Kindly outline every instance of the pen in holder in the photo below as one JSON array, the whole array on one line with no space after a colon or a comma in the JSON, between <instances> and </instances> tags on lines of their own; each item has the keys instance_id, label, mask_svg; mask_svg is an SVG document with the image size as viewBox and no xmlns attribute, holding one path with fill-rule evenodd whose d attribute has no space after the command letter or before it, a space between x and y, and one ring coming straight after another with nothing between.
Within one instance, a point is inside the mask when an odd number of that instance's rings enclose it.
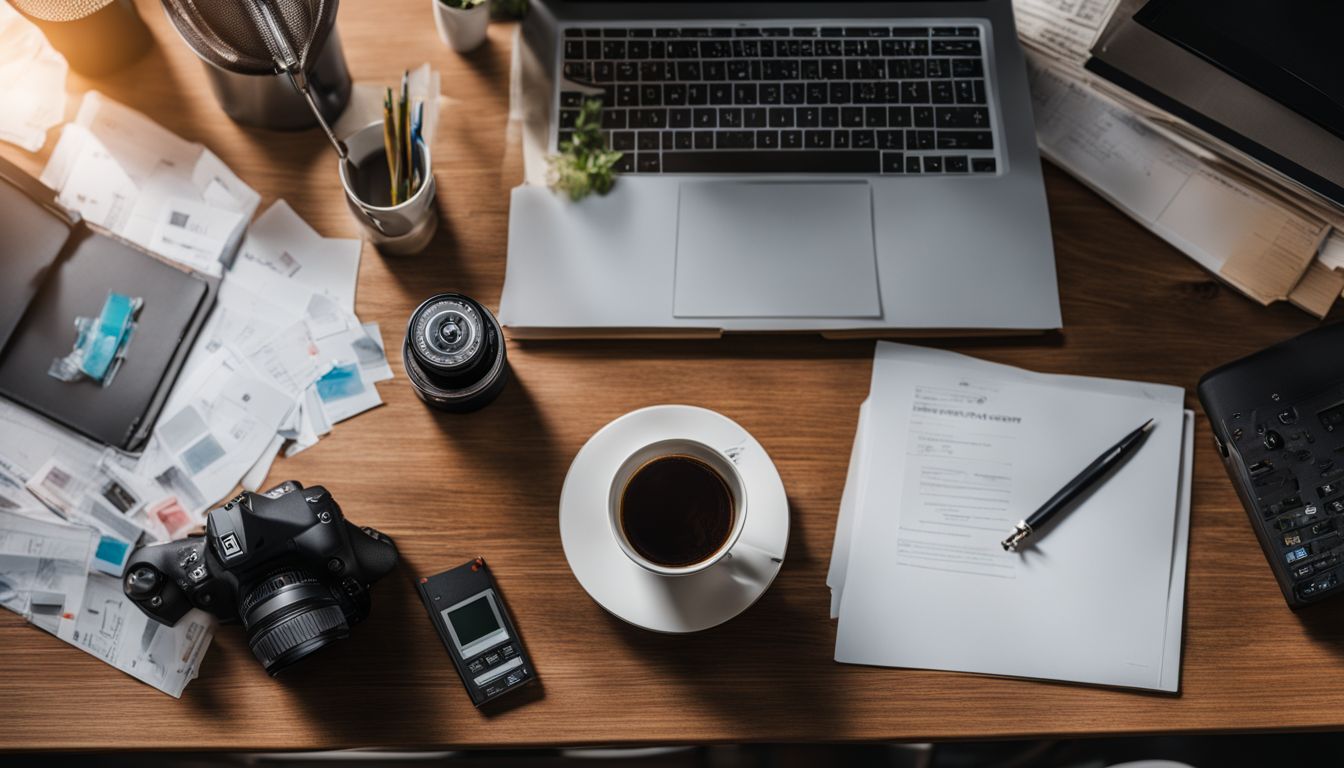
<instances>
[{"instance_id":1,"label":"pen in holder","mask_svg":"<svg viewBox=\"0 0 1344 768\"><path fill-rule=\"evenodd\" d=\"M420 180L418 186L411 189L408 197L393 199L395 158L387 151L384 122L374 122L346 138L347 156L340 164L340 177L348 206L355 218L366 230L369 238L381 252L400 255L419 253L428 245L437 229L438 220L435 205L436 186L432 170L430 152L423 140L412 140L408 148L410 174Z\"/></svg>"}]
</instances>

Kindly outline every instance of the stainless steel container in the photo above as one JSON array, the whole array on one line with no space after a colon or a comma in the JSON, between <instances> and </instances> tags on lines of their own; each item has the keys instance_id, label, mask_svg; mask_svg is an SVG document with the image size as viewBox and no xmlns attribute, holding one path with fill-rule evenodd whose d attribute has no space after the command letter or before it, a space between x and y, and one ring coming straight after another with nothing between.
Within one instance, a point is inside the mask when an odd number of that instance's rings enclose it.
<instances>
[{"instance_id":1,"label":"stainless steel container","mask_svg":"<svg viewBox=\"0 0 1344 768\"><path fill-rule=\"evenodd\" d=\"M305 98L294 86L286 74L245 74L228 71L206 59L202 59L213 90L222 109L238 124L277 130L299 130L316 126L317 122ZM334 123L348 104L352 86L338 34L333 30L308 68L308 79L316 102L328 123Z\"/></svg>"}]
</instances>

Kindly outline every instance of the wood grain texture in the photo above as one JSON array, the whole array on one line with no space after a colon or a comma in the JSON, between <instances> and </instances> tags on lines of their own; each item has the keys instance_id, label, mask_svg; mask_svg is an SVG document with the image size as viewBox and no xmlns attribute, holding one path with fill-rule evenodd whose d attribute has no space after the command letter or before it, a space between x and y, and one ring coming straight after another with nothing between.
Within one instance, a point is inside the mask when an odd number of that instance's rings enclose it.
<instances>
[{"instance_id":1,"label":"wood grain texture","mask_svg":"<svg viewBox=\"0 0 1344 768\"><path fill-rule=\"evenodd\" d=\"M961 738L1344 727L1338 689L1344 674L1344 621L1325 612L1297 617L1286 609L1199 417L1182 683L1176 696L926 671L836 665L825 575L858 409L869 383L873 342L742 335L721 340L511 343L514 380L494 405L470 417L436 414L421 405L402 376L380 388L387 405L337 427L318 447L276 465L271 478L326 484L352 519L394 536L404 559L400 569L375 587L372 616L351 638L314 657L289 681L271 681L250 655L238 627L221 627L198 678L177 702L0 611L0 748L268 749ZM587 437L628 410L659 403L689 403L719 410L751 431L774 458L789 494L793 527L785 566L760 603L724 626L690 637L659 636L628 627L591 601L568 570L559 540L556 504L568 465ZM1052 166L1046 172L1066 330L1049 337L930 343L1033 370L1159 381L1192 390L1202 371L1315 325L1304 313L1285 305L1263 308L1236 294ZM340 31L355 79L392 82L404 67L428 60L442 71L446 106L434 149L443 227L427 254L387 259L365 247L356 306L361 319L381 323L396 371L402 328L415 304L438 290L461 290L497 308L504 270L508 188L517 177L517 151L505 142L510 25L492 25L489 45L468 57L457 57L437 41L426 0L351 0L341 8ZM160 45L132 69L96 82L71 77L73 95L94 87L208 146L270 201L281 197L326 236L357 236L342 200L331 150L316 131L282 134L239 128L220 113L197 63L151 0L139 4ZM489 718L473 710L411 586L411 578L458 564L479 553L489 557L541 675L537 700ZM0 150L36 173L54 142L55 130L42 157Z\"/></svg>"}]
</instances>

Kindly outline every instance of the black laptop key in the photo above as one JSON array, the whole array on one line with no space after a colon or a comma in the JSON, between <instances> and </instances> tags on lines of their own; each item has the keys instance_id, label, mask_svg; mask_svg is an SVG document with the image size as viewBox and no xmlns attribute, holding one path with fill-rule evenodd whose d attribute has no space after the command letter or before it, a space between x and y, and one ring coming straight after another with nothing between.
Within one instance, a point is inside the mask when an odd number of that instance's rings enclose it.
<instances>
[{"instance_id":1,"label":"black laptop key","mask_svg":"<svg viewBox=\"0 0 1344 768\"><path fill-rule=\"evenodd\" d=\"M731 43L723 40L707 40L700 43L700 54L702 59L726 59L732 57Z\"/></svg>"},{"instance_id":2,"label":"black laptop key","mask_svg":"<svg viewBox=\"0 0 1344 768\"><path fill-rule=\"evenodd\" d=\"M640 40L630 40L627 45L627 57L633 60L641 60L649 58L649 51L650 45L648 41Z\"/></svg>"},{"instance_id":3,"label":"black laptop key","mask_svg":"<svg viewBox=\"0 0 1344 768\"><path fill-rule=\"evenodd\" d=\"M614 150L627 152L635 149L636 143L636 136L634 132L628 131L617 131L611 135L611 145Z\"/></svg>"},{"instance_id":4,"label":"black laptop key","mask_svg":"<svg viewBox=\"0 0 1344 768\"><path fill-rule=\"evenodd\" d=\"M925 38L929 36L929 29L926 27L895 27L892 31L893 37L906 37Z\"/></svg>"},{"instance_id":5,"label":"black laptop key","mask_svg":"<svg viewBox=\"0 0 1344 768\"><path fill-rule=\"evenodd\" d=\"M566 59L583 59L585 54L584 43L580 40L566 40L564 46L564 55Z\"/></svg>"},{"instance_id":6,"label":"black laptop key","mask_svg":"<svg viewBox=\"0 0 1344 768\"><path fill-rule=\"evenodd\" d=\"M937 134L937 149L993 149L992 134L988 131L955 131L939 130Z\"/></svg>"},{"instance_id":7,"label":"black laptop key","mask_svg":"<svg viewBox=\"0 0 1344 768\"><path fill-rule=\"evenodd\" d=\"M679 109L671 109L668 113L668 125L672 128L688 128L692 127L692 110L688 108L681 108Z\"/></svg>"},{"instance_id":8,"label":"black laptop key","mask_svg":"<svg viewBox=\"0 0 1344 768\"><path fill-rule=\"evenodd\" d=\"M888 107L888 124L893 127L909 127L913 125L911 107L903 106Z\"/></svg>"},{"instance_id":9,"label":"black laptop key","mask_svg":"<svg viewBox=\"0 0 1344 768\"><path fill-rule=\"evenodd\" d=\"M785 83L783 86L783 103L787 105L799 105L805 103L805 90L802 83Z\"/></svg>"},{"instance_id":10,"label":"black laptop key","mask_svg":"<svg viewBox=\"0 0 1344 768\"><path fill-rule=\"evenodd\" d=\"M851 84L847 82L833 82L829 84L829 103L835 105L842 105L851 103L852 97L852 93Z\"/></svg>"},{"instance_id":11,"label":"black laptop key","mask_svg":"<svg viewBox=\"0 0 1344 768\"><path fill-rule=\"evenodd\" d=\"M587 62L566 62L563 67L563 73L566 79L579 82L588 82L591 77L591 68Z\"/></svg>"},{"instance_id":12,"label":"black laptop key","mask_svg":"<svg viewBox=\"0 0 1344 768\"><path fill-rule=\"evenodd\" d=\"M634 159L633 155L627 154L617 160L613 166L615 171L619 173L630 173L635 170Z\"/></svg>"},{"instance_id":13,"label":"black laptop key","mask_svg":"<svg viewBox=\"0 0 1344 768\"><path fill-rule=\"evenodd\" d=\"M758 89L755 83L736 83L733 87L733 95L734 103L738 105L755 105L757 102Z\"/></svg>"},{"instance_id":14,"label":"black laptop key","mask_svg":"<svg viewBox=\"0 0 1344 768\"><path fill-rule=\"evenodd\" d=\"M663 87L663 102L668 106L681 106L687 104L687 85L680 83L669 83Z\"/></svg>"},{"instance_id":15,"label":"black laptop key","mask_svg":"<svg viewBox=\"0 0 1344 768\"><path fill-rule=\"evenodd\" d=\"M955 99L953 88L951 81L940 80L938 81L933 81L930 86L930 97L932 102L936 104L949 104L954 103Z\"/></svg>"},{"instance_id":16,"label":"black laptop key","mask_svg":"<svg viewBox=\"0 0 1344 768\"><path fill-rule=\"evenodd\" d=\"M865 117L864 126L871 128L882 128L887 126L887 107L867 107L865 111Z\"/></svg>"},{"instance_id":17,"label":"black laptop key","mask_svg":"<svg viewBox=\"0 0 1344 768\"><path fill-rule=\"evenodd\" d=\"M745 126L749 128L763 128L767 126L767 113L765 108L757 107L743 109L743 121Z\"/></svg>"},{"instance_id":18,"label":"black laptop key","mask_svg":"<svg viewBox=\"0 0 1344 768\"><path fill-rule=\"evenodd\" d=\"M957 103L966 104L975 103L974 89L974 85L973 81L967 80L958 80L954 82L954 89Z\"/></svg>"},{"instance_id":19,"label":"black laptop key","mask_svg":"<svg viewBox=\"0 0 1344 768\"><path fill-rule=\"evenodd\" d=\"M850 131L842 129L832 132L832 147L835 149L850 149Z\"/></svg>"},{"instance_id":20,"label":"black laptop key","mask_svg":"<svg viewBox=\"0 0 1344 768\"><path fill-rule=\"evenodd\" d=\"M675 79L675 69L669 62L655 61L644 61L639 63L640 80L647 82L658 82Z\"/></svg>"},{"instance_id":21,"label":"black laptop key","mask_svg":"<svg viewBox=\"0 0 1344 768\"><path fill-rule=\"evenodd\" d=\"M563 108L577 108L581 106L584 97L584 93L573 91L562 91L560 94L560 106Z\"/></svg>"},{"instance_id":22,"label":"black laptop key","mask_svg":"<svg viewBox=\"0 0 1344 768\"><path fill-rule=\"evenodd\" d=\"M657 150L660 146L660 131L645 131L639 131L637 135L637 148L642 151L647 150Z\"/></svg>"},{"instance_id":23,"label":"black laptop key","mask_svg":"<svg viewBox=\"0 0 1344 768\"><path fill-rule=\"evenodd\" d=\"M794 27L791 31L793 37L814 37L818 36L819 32L818 28L814 27Z\"/></svg>"},{"instance_id":24,"label":"black laptop key","mask_svg":"<svg viewBox=\"0 0 1344 768\"><path fill-rule=\"evenodd\" d=\"M622 28L603 28L602 33L605 38L625 38L628 34L627 30Z\"/></svg>"},{"instance_id":25,"label":"black laptop key","mask_svg":"<svg viewBox=\"0 0 1344 768\"><path fill-rule=\"evenodd\" d=\"M881 159L877 151L760 151L729 151L706 152L670 152L663 157L662 171L666 173L691 173L704 172L727 173L850 173L870 174L881 172Z\"/></svg>"},{"instance_id":26,"label":"black laptop key","mask_svg":"<svg viewBox=\"0 0 1344 768\"><path fill-rule=\"evenodd\" d=\"M905 169L902 153L896 152L884 152L882 155L882 171L885 173L902 173Z\"/></svg>"},{"instance_id":27,"label":"black laptop key","mask_svg":"<svg viewBox=\"0 0 1344 768\"><path fill-rule=\"evenodd\" d=\"M571 129L575 127L576 121L579 114L579 110L561 110L559 117L559 127L562 129Z\"/></svg>"},{"instance_id":28,"label":"black laptop key","mask_svg":"<svg viewBox=\"0 0 1344 768\"><path fill-rule=\"evenodd\" d=\"M726 83L713 83L709 85L709 103L713 105L730 105L732 102L732 94L731 87Z\"/></svg>"},{"instance_id":29,"label":"black laptop key","mask_svg":"<svg viewBox=\"0 0 1344 768\"><path fill-rule=\"evenodd\" d=\"M820 63L820 68L822 77L828 80L837 80L844 79L845 75L844 68L844 60L840 59L823 59Z\"/></svg>"},{"instance_id":30,"label":"black laptop key","mask_svg":"<svg viewBox=\"0 0 1344 768\"><path fill-rule=\"evenodd\" d=\"M781 103L781 86L777 83L761 83L758 88L758 100L760 104L773 105Z\"/></svg>"},{"instance_id":31,"label":"black laptop key","mask_svg":"<svg viewBox=\"0 0 1344 768\"><path fill-rule=\"evenodd\" d=\"M689 131L676 131L674 139L674 147L678 150L690 150L694 148L694 134Z\"/></svg>"},{"instance_id":32,"label":"black laptop key","mask_svg":"<svg viewBox=\"0 0 1344 768\"><path fill-rule=\"evenodd\" d=\"M979 77L983 76L983 68L981 60L977 58L960 58L951 60L951 68L953 77Z\"/></svg>"},{"instance_id":33,"label":"black laptop key","mask_svg":"<svg viewBox=\"0 0 1344 768\"><path fill-rule=\"evenodd\" d=\"M805 132L804 139L804 147L810 149L827 149L831 147L831 132L828 130L810 130Z\"/></svg>"},{"instance_id":34,"label":"black laptop key","mask_svg":"<svg viewBox=\"0 0 1344 768\"><path fill-rule=\"evenodd\" d=\"M772 130L764 130L756 132L756 145L758 149L778 149L780 139L778 131Z\"/></svg>"},{"instance_id":35,"label":"black laptop key","mask_svg":"<svg viewBox=\"0 0 1344 768\"><path fill-rule=\"evenodd\" d=\"M699 42L691 40L675 40L667 42L667 53L670 58L679 59L699 59Z\"/></svg>"},{"instance_id":36,"label":"black laptop key","mask_svg":"<svg viewBox=\"0 0 1344 768\"><path fill-rule=\"evenodd\" d=\"M661 147L665 150L671 150L675 148L674 133L670 131L664 131L660 133L661 139Z\"/></svg>"},{"instance_id":37,"label":"black laptop key","mask_svg":"<svg viewBox=\"0 0 1344 768\"><path fill-rule=\"evenodd\" d=\"M592 64L591 71L591 82L598 84L606 84L615 82L615 69L613 63L608 61L600 61Z\"/></svg>"},{"instance_id":38,"label":"black laptop key","mask_svg":"<svg viewBox=\"0 0 1344 768\"><path fill-rule=\"evenodd\" d=\"M693 123L695 128L713 128L717 127L717 110L712 108L700 108L693 110Z\"/></svg>"},{"instance_id":39,"label":"black laptop key","mask_svg":"<svg viewBox=\"0 0 1344 768\"><path fill-rule=\"evenodd\" d=\"M707 131L698 131L694 133L694 145L696 150L709 149L714 149L714 133Z\"/></svg>"},{"instance_id":40,"label":"black laptop key","mask_svg":"<svg viewBox=\"0 0 1344 768\"><path fill-rule=\"evenodd\" d=\"M813 81L820 81L824 79L821 66L821 61L813 59L808 59L801 62L800 76L802 80Z\"/></svg>"},{"instance_id":41,"label":"black laptop key","mask_svg":"<svg viewBox=\"0 0 1344 768\"><path fill-rule=\"evenodd\" d=\"M850 133L851 146L856 149L872 149L877 146L876 139L876 132L872 130L855 130Z\"/></svg>"},{"instance_id":42,"label":"black laptop key","mask_svg":"<svg viewBox=\"0 0 1344 768\"><path fill-rule=\"evenodd\" d=\"M929 90L928 83L921 81L907 81L902 83L901 90L902 103L911 104L925 104L929 103Z\"/></svg>"},{"instance_id":43,"label":"black laptop key","mask_svg":"<svg viewBox=\"0 0 1344 768\"><path fill-rule=\"evenodd\" d=\"M908 156L905 159L905 174L917 174L921 172L921 164L918 157Z\"/></svg>"},{"instance_id":44,"label":"black laptop key","mask_svg":"<svg viewBox=\"0 0 1344 768\"><path fill-rule=\"evenodd\" d=\"M943 170L941 157L925 156L923 159L923 168L926 173L941 173Z\"/></svg>"},{"instance_id":45,"label":"black laptop key","mask_svg":"<svg viewBox=\"0 0 1344 768\"><path fill-rule=\"evenodd\" d=\"M935 111L938 128L974 128L988 130L990 126L989 111L983 107L938 107ZM919 124L917 115L917 126Z\"/></svg>"},{"instance_id":46,"label":"black laptop key","mask_svg":"<svg viewBox=\"0 0 1344 768\"><path fill-rule=\"evenodd\" d=\"M637 155L637 168L640 173L658 173L661 169L660 156L656 153L641 153Z\"/></svg>"},{"instance_id":47,"label":"black laptop key","mask_svg":"<svg viewBox=\"0 0 1344 768\"><path fill-rule=\"evenodd\" d=\"M818 127L820 124L820 119L819 110L815 107L800 107L796 113L797 125L804 128L813 127Z\"/></svg>"},{"instance_id":48,"label":"black laptop key","mask_svg":"<svg viewBox=\"0 0 1344 768\"><path fill-rule=\"evenodd\" d=\"M994 173L996 170L996 160L993 158L972 158L971 163L972 171L978 173Z\"/></svg>"},{"instance_id":49,"label":"black laptop key","mask_svg":"<svg viewBox=\"0 0 1344 768\"><path fill-rule=\"evenodd\" d=\"M726 69L723 61L706 61L702 63L703 78L707 81L722 81L726 80Z\"/></svg>"},{"instance_id":50,"label":"black laptop key","mask_svg":"<svg viewBox=\"0 0 1344 768\"><path fill-rule=\"evenodd\" d=\"M633 85L618 85L615 89L615 105L621 107L633 107L639 105L639 90L637 86Z\"/></svg>"},{"instance_id":51,"label":"black laptop key","mask_svg":"<svg viewBox=\"0 0 1344 768\"><path fill-rule=\"evenodd\" d=\"M607 40L603 42L602 50L603 58L611 60L622 60L626 58L626 44L624 40Z\"/></svg>"},{"instance_id":52,"label":"black laptop key","mask_svg":"<svg viewBox=\"0 0 1344 768\"><path fill-rule=\"evenodd\" d=\"M704 105L708 104L708 85L703 83L690 83L686 85L687 91L687 103L691 105Z\"/></svg>"},{"instance_id":53,"label":"black laptop key","mask_svg":"<svg viewBox=\"0 0 1344 768\"><path fill-rule=\"evenodd\" d=\"M568 28L564 30L564 38L574 38L583 36L583 30L576 28Z\"/></svg>"},{"instance_id":54,"label":"black laptop key","mask_svg":"<svg viewBox=\"0 0 1344 768\"><path fill-rule=\"evenodd\" d=\"M615 63L615 78L617 82L626 82L624 83L637 82L639 79L639 70L638 65L633 62L625 61Z\"/></svg>"},{"instance_id":55,"label":"black laptop key","mask_svg":"<svg viewBox=\"0 0 1344 768\"><path fill-rule=\"evenodd\" d=\"M601 117L601 122L602 128L606 130L623 129L627 127L627 116L625 111L613 108L603 109Z\"/></svg>"},{"instance_id":56,"label":"black laptop key","mask_svg":"<svg viewBox=\"0 0 1344 768\"><path fill-rule=\"evenodd\" d=\"M802 146L803 136L803 132L799 130L786 130L781 132L781 146L785 149L800 149Z\"/></svg>"},{"instance_id":57,"label":"black laptop key","mask_svg":"<svg viewBox=\"0 0 1344 768\"><path fill-rule=\"evenodd\" d=\"M730 107L732 108L720 108L718 111L718 123L720 128L740 128L743 124L743 117L741 108Z\"/></svg>"},{"instance_id":58,"label":"black laptop key","mask_svg":"<svg viewBox=\"0 0 1344 768\"><path fill-rule=\"evenodd\" d=\"M722 150L747 149L753 149L755 145L754 132L750 131L721 131L715 134L716 142L716 148Z\"/></svg>"},{"instance_id":59,"label":"black laptop key","mask_svg":"<svg viewBox=\"0 0 1344 768\"><path fill-rule=\"evenodd\" d=\"M806 85L806 102L810 105L823 105L828 103L829 99L829 89L826 83L822 82L813 82Z\"/></svg>"},{"instance_id":60,"label":"black laptop key","mask_svg":"<svg viewBox=\"0 0 1344 768\"><path fill-rule=\"evenodd\" d=\"M728 80L738 82L752 80L751 63L745 60L731 60L726 63L726 72Z\"/></svg>"},{"instance_id":61,"label":"black laptop key","mask_svg":"<svg viewBox=\"0 0 1344 768\"><path fill-rule=\"evenodd\" d=\"M788 128L793 127L795 111L791 108L770 108L768 117L770 126L774 128Z\"/></svg>"},{"instance_id":62,"label":"black laptop key","mask_svg":"<svg viewBox=\"0 0 1344 768\"><path fill-rule=\"evenodd\" d=\"M840 126L840 109L836 107L820 107L821 125L824 127L834 128Z\"/></svg>"},{"instance_id":63,"label":"black laptop key","mask_svg":"<svg viewBox=\"0 0 1344 768\"><path fill-rule=\"evenodd\" d=\"M946 171L950 173L964 173L968 172L968 162L966 156L949 156L944 158L944 166Z\"/></svg>"},{"instance_id":64,"label":"black laptop key","mask_svg":"<svg viewBox=\"0 0 1344 768\"><path fill-rule=\"evenodd\" d=\"M932 55L978 56L982 53L979 41L975 40L933 40L931 46Z\"/></svg>"},{"instance_id":65,"label":"black laptop key","mask_svg":"<svg viewBox=\"0 0 1344 768\"><path fill-rule=\"evenodd\" d=\"M645 107L654 106L662 106L662 86L655 84L646 84L639 87L639 97L640 105Z\"/></svg>"},{"instance_id":66,"label":"black laptop key","mask_svg":"<svg viewBox=\"0 0 1344 768\"><path fill-rule=\"evenodd\" d=\"M904 135L902 131L898 130L882 130L877 132L877 141L879 149L888 150L900 150L904 148Z\"/></svg>"}]
</instances>

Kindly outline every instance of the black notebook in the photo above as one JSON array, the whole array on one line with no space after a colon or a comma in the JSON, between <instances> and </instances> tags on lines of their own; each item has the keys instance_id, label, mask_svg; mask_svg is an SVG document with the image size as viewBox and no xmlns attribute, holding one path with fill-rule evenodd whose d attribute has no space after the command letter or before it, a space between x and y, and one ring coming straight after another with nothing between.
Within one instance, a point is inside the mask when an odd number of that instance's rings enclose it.
<instances>
[{"instance_id":1,"label":"black notebook","mask_svg":"<svg viewBox=\"0 0 1344 768\"><path fill-rule=\"evenodd\" d=\"M54 193L13 165L0 158L0 292L0 394L106 445L132 452L142 449L184 362L214 303L219 281L158 258L129 242L94 227L57 205ZM76 317L97 317L110 291L143 300L120 368L107 385L91 379L63 381L48 374L54 359L69 355L76 341Z\"/></svg>"}]
</instances>

